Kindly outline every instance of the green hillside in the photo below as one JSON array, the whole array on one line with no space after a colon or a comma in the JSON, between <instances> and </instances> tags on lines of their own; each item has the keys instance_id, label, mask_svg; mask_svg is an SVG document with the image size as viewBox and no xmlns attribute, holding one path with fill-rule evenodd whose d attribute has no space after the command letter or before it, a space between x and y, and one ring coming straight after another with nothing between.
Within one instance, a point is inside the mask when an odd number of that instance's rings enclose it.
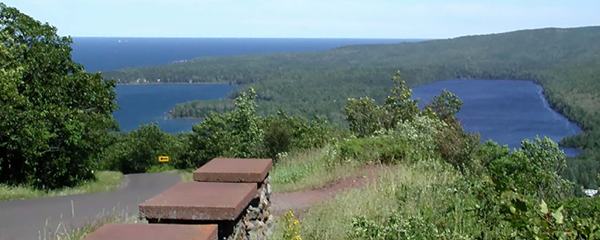
<instances>
[{"instance_id":1,"label":"green hillside","mask_svg":"<svg viewBox=\"0 0 600 240\"><path fill-rule=\"evenodd\" d=\"M572 178L577 172L594 170L586 177L578 180L587 184L596 181L600 143L600 54L600 26L564 29L551 28L545 29L516 31L507 33L462 37L451 39L397 44L352 46L316 53L279 54L263 56L248 56L204 58L182 63L153 67L127 69L117 72L110 72L103 74L122 83L140 80L168 82L231 82L244 85L251 85L257 88L260 110L265 113L272 113L280 109L291 113L307 115L323 115L335 122L343 122L342 108L348 97L370 96L381 100L390 84L389 74L398 68L411 86L437 80L454 78L511 79L522 79L535 80L543 86L547 96L554 107L582 126L586 132L579 136L562 142L567 145L580 147L586 150L583 158L589 160L573 168ZM179 113L204 111L178 111L179 117L194 116ZM205 108L207 104L188 104Z\"/></svg>"},{"instance_id":2,"label":"green hillside","mask_svg":"<svg viewBox=\"0 0 600 240\"><path fill-rule=\"evenodd\" d=\"M275 55L205 58L187 62L156 67L127 69L119 72L105 73L107 77L116 79L120 82L133 82L140 79L152 82L159 78L163 82L230 82L255 85L262 101L263 111L274 111L279 108L305 114L323 114L334 120L341 120L340 110L346 97L370 95L380 99L389 85L388 75L399 68L411 85L449 78L506 78L539 80L553 96L571 107L579 106L589 113L598 113L598 106L589 95L593 95L598 84L596 67L600 62L600 26L587 28L530 30L499 34L463 37L454 39L384 45L349 46L318 53L279 54Z\"/></svg>"}]
</instances>

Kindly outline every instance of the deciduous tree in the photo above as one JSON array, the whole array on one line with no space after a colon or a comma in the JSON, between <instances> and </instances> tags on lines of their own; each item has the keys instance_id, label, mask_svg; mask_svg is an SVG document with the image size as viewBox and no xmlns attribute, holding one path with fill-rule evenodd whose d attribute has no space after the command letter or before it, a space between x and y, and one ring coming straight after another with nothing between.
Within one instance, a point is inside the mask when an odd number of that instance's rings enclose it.
<instances>
[{"instance_id":1,"label":"deciduous tree","mask_svg":"<svg viewBox=\"0 0 600 240\"><path fill-rule=\"evenodd\" d=\"M92 171L95 160L103 145L108 130L116 126L111 114L115 107L114 82L103 80L100 74L91 74L84 71L83 67L71 60L71 38L58 36L56 28L47 24L43 24L13 8L0 4L0 86L0 151L0 182L12 184L32 184L40 188L54 188L74 185L79 182L93 177Z\"/></svg>"}]
</instances>

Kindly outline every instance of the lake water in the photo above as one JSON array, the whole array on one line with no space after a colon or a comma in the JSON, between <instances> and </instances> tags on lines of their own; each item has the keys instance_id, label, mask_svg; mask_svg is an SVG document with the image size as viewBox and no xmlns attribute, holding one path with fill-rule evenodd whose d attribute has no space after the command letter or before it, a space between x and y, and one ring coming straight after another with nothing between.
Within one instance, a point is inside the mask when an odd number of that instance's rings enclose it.
<instances>
[{"instance_id":1,"label":"lake water","mask_svg":"<svg viewBox=\"0 0 600 240\"><path fill-rule=\"evenodd\" d=\"M567 136L576 135L582 131L579 127L551 108L543 95L542 87L530 81L502 80L446 80L420 86L414 88L413 94L416 99L421 99L422 103L429 102L444 89L451 91L460 97L464 103L462 108L457 117L467 131L480 133L482 140L490 139L502 144L506 144L511 148L518 148L522 139L532 139L538 136L546 136L558 141ZM575 149L564 149L568 156L573 156L579 152Z\"/></svg>"},{"instance_id":2,"label":"lake water","mask_svg":"<svg viewBox=\"0 0 600 240\"><path fill-rule=\"evenodd\" d=\"M178 103L200 99L202 100L222 98L228 96L234 88L234 86L223 84L161 84L159 85L118 85L116 88L118 110L114 112L114 116L119 124L122 131L130 131L137 128L140 124L157 123L162 130L173 133L186 131L190 131L192 126L199 121L195 119L169 119L167 113Z\"/></svg>"},{"instance_id":3,"label":"lake water","mask_svg":"<svg viewBox=\"0 0 600 240\"><path fill-rule=\"evenodd\" d=\"M467 131L480 133L482 140L490 139L513 148L518 148L522 139L531 139L537 136L547 136L557 141L567 136L574 135L582 131L577 125L569 121L565 117L551 109L542 94L542 87L530 81L500 80L447 80L415 87L413 93L414 97L421 100L421 105L429 101L444 89L450 90L456 94L463 100L464 104L457 116ZM191 130L192 125L196 124L199 120L187 119L167 119L167 112L177 103L200 99L215 99L227 96L234 88L233 86L216 84L195 85L179 84L163 84L159 85L117 85L117 103L121 108L114 114L123 131L129 131L144 123L156 122L163 130L173 133ZM566 153L571 156L576 155L578 150L572 149L565 149Z\"/></svg>"},{"instance_id":4,"label":"lake water","mask_svg":"<svg viewBox=\"0 0 600 240\"><path fill-rule=\"evenodd\" d=\"M280 39L258 38L112 38L74 37L72 56L75 61L84 65L87 71L109 71L129 67L159 65L201 57L255 54L265 54L281 52L297 52L320 51L348 45L365 44L380 44L395 43L419 40L403 39Z\"/></svg>"}]
</instances>

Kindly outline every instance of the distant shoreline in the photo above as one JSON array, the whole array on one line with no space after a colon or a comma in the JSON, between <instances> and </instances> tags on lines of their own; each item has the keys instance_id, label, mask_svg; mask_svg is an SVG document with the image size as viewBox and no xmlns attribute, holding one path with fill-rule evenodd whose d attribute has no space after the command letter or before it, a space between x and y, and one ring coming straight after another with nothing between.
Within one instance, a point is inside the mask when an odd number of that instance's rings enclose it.
<instances>
[{"instance_id":1,"label":"distant shoreline","mask_svg":"<svg viewBox=\"0 0 600 240\"><path fill-rule=\"evenodd\" d=\"M193 83L185 82L166 82L162 83L156 82L148 82L144 83L116 83L117 86L122 85L171 85L228 85L237 86L239 85L231 82L191 82Z\"/></svg>"}]
</instances>

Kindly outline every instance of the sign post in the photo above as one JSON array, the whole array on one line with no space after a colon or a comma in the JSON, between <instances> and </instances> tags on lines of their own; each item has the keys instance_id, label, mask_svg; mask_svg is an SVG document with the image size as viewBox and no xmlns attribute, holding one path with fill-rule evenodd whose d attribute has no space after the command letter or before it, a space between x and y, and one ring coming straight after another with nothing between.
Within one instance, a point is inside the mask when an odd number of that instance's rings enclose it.
<instances>
[{"instance_id":1,"label":"sign post","mask_svg":"<svg viewBox=\"0 0 600 240\"><path fill-rule=\"evenodd\" d=\"M169 156L161 155L162 156L158 156L158 162L163 163L168 163L170 160Z\"/></svg>"}]
</instances>

